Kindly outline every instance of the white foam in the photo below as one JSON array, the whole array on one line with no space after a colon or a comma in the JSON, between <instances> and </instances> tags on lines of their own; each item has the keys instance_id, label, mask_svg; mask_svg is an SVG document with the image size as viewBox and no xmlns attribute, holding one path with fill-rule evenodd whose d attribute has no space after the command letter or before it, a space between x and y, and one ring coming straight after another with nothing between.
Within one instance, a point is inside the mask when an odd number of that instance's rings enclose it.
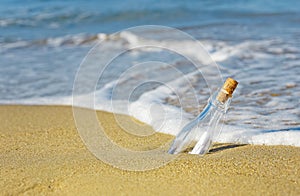
<instances>
[{"instance_id":1,"label":"white foam","mask_svg":"<svg viewBox=\"0 0 300 196\"><path fill-rule=\"evenodd\" d=\"M222 129L222 133L221 133L219 138L218 139L219 142L230 143L250 144L267 145L283 145L300 146L299 137L300 135L299 130L288 129L284 130L261 130L245 128L240 127L236 126L225 125Z\"/></svg>"},{"instance_id":2,"label":"white foam","mask_svg":"<svg viewBox=\"0 0 300 196\"><path fill-rule=\"evenodd\" d=\"M134 102L129 104L129 110L127 114L132 116L152 126L156 131L171 134L176 135L181 129L188 121L188 119L192 118L192 115L185 112L181 109L171 105L164 103L165 98L170 97L174 90L178 93L178 90L184 91L184 88L178 88L185 78L180 78L176 80L171 82L170 82L163 86L158 87L154 90L144 93L138 100ZM194 75L191 73L185 77L190 77Z\"/></svg>"}]
</instances>

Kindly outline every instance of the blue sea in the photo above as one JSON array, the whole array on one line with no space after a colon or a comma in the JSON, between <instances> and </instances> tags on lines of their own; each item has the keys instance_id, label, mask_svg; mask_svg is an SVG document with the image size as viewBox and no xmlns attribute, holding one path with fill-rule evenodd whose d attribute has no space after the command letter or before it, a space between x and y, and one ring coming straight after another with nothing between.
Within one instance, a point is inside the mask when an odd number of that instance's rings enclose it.
<instances>
[{"instance_id":1,"label":"blue sea","mask_svg":"<svg viewBox=\"0 0 300 196\"><path fill-rule=\"evenodd\" d=\"M218 65L223 79L233 76L239 83L218 141L223 142L275 145L289 145L300 146L300 5L300 1L294 0L279 1L263 0L245 1L241 0L229 1L184 1L180 0L164 1L145 0L137 1L67 0L63 1L53 0L1 0L0 9L0 104L23 104L72 105L73 84L79 68L89 51L100 43L102 56L110 56L121 48L129 50L132 45L147 43L163 43L166 48L176 46L197 56L197 49L189 40L179 39L165 31L163 26L180 30L198 40L208 52L210 56ZM121 87L115 93L115 111L133 116L151 125L155 130L176 135L182 125L177 125L179 115L185 123L192 119L201 111L210 95L210 91L205 83L204 77L214 82L214 76L198 74L189 61L162 48L156 49L150 48L131 51L114 61L101 80L97 84L94 92L83 91L82 94L95 93L94 109L113 111L111 106L112 92L118 80ZM152 82L140 88L132 90L133 86L146 79L153 81L162 81L166 83ZM137 33L126 29L142 25L153 25ZM144 68L131 69L136 62L147 62ZM95 66L104 62L104 58L97 58L90 62ZM192 89L183 85L186 78L191 82ZM89 86L89 76L94 70L90 70L84 82ZM173 68L166 65L172 65L182 73L177 75ZM127 96L130 89L132 95L129 100ZM192 95L191 91L196 92L196 99ZM90 106L83 101L82 106ZM120 82L119 77L126 73ZM173 95L178 92L178 96Z\"/></svg>"}]
</instances>

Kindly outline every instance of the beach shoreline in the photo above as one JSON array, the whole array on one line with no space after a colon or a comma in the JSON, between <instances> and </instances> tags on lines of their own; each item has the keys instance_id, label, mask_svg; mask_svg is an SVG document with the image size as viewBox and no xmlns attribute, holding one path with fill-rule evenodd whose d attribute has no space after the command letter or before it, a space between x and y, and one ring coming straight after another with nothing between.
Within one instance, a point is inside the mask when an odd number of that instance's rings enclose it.
<instances>
[{"instance_id":1,"label":"beach shoreline","mask_svg":"<svg viewBox=\"0 0 300 196\"><path fill-rule=\"evenodd\" d=\"M35 106L13 105L0 105L0 112L0 152L1 168L0 195L12 195L25 193L30 194L65 194L69 195L78 194L113 194L148 195L159 194L163 195L196 194L255 195L259 194L270 195L300 195L300 173L300 147L284 146L243 145L231 144L218 144L204 157L184 153L167 164L155 169L146 171L128 171L116 168L99 160L86 148L77 131L74 120L71 106ZM115 123L113 114L97 110L97 115L110 137L120 145L130 149L137 150L153 149L171 140L174 136L158 133L151 135L148 139L136 138L127 133L122 133L122 128ZM123 121L131 121L132 117L121 115ZM152 129L145 125L145 129Z\"/></svg>"}]
</instances>

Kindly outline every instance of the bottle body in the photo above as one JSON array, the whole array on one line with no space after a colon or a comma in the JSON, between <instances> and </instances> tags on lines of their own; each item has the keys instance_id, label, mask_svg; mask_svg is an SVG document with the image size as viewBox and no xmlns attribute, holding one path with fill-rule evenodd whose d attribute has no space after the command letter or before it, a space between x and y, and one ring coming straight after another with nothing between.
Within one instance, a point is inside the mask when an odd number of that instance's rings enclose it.
<instances>
[{"instance_id":1,"label":"bottle body","mask_svg":"<svg viewBox=\"0 0 300 196\"><path fill-rule=\"evenodd\" d=\"M238 84L238 82L231 78L227 78L221 89L212 95L208 101L208 103L202 112L192 121L185 126L179 133L176 137L171 146L168 153L172 154L176 154L181 152L190 146L193 142L197 142L190 154L198 154L202 155L207 153L213 142L219 135L221 130L220 121L224 116L230 104L232 95L234 91Z\"/></svg>"},{"instance_id":2,"label":"bottle body","mask_svg":"<svg viewBox=\"0 0 300 196\"><path fill-rule=\"evenodd\" d=\"M228 106L230 102L230 99L227 99L225 103L220 102L217 98L218 94L216 93L210 97L206 106L200 114L192 121L185 126L179 133L176 137L171 146L168 152L171 154L176 154L182 152L194 143L197 142L193 150L189 153L194 154L204 154L208 151L211 146L214 139L219 135L221 128L219 124L220 121L224 116L227 110Z\"/></svg>"},{"instance_id":3,"label":"bottle body","mask_svg":"<svg viewBox=\"0 0 300 196\"><path fill-rule=\"evenodd\" d=\"M220 121L225 115L226 111L225 107L223 107L222 103L219 103L218 100L213 100L215 101L211 103L211 109L203 123L199 122L198 131L197 142L193 149L190 153L193 154L199 154L201 155L206 154L212 145L213 141L216 140L219 135L221 131Z\"/></svg>"}]
</instances>

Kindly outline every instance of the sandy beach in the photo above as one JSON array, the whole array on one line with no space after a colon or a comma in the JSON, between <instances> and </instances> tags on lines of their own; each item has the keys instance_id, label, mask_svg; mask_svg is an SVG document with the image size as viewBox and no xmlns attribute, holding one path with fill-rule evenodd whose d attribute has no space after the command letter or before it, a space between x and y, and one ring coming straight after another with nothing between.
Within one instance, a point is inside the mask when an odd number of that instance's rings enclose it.
<instances>
[{"instance_id":1,"label":"sandy beach","mask_svg":"<svg viewBox=\"0 0 300 196\"><path fill-rule=\"evenodd\" d=\"M219 194L226 195L300 195L300 176L299 172L300 166L300 148L288 146L265 146L222 144L216 144L211 152L203 157L183 153L177 158L166 165L156 169L141 172L135 171L127 171L115 168L99 160L88 151L80 138L73 121L72 108L65 106L0 106L0 113L0 169L1 173L0 190L0 195L35 194L52 195L50 194L70 195L77 194L118 195L122 194L127 195L184 195L198 194L205 195L210 194L215 195ZM129 134L120 136L111 133L111 137L119 137L120 145L135 148L154 147L171 139L173 136L161 134L154 134L152 139L143 140L131 138ZM107 131L113 133L121 128L116 125L112 114L100 111L96 113ZM130 117L122 116L123 121L132 120Z\"/></svg>"}]
</instances>

